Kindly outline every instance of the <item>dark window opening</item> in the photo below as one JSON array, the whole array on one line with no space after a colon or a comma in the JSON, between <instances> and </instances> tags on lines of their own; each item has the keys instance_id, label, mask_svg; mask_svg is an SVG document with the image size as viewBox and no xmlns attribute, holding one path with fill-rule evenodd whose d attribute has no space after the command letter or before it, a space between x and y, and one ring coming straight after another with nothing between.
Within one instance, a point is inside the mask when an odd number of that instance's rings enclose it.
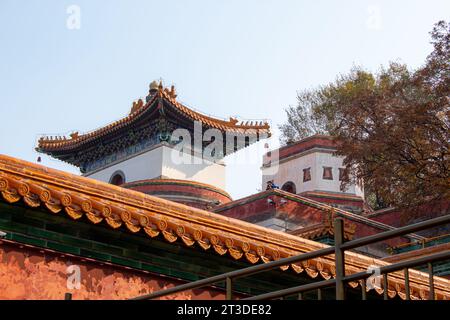
<instances>
[{"instance_id":1,"label":"dark window opening","mask_svg":"<svg viewBox=\"0 0 450 320\"><path fill-rule=\"evenodd\" d=\"M294 193L295 195L296 191L296 187L294 183L290 181L289 181L285 183L284 183L281 189L284 191L292 193Z\"/></svg>"},{"instance_id":2,"label":"dark window opening","mask_svg":"<svg viewBox=\"0 0 450 320\"><path fill-rule=\"evenodd\" d=\"M339 181L341 181L347 178L348 175L345 168L339 168Z\"/></svg>"},{"instance_id":3,"label":"dark window opening","mask_svg":"<svg viewBox=\"0 0 450 320\"><path fill-rule=\"evenodd\" d=\"M332 167L323 167L323 179L329 180L333 180L332 169Z\"/></svg>"},{"instance_id":4,"label":"dark window opening","mask_svg":"<svg viewBox=\"0 0 450 320\"><path fill-rule=\"evenodd\" d=\"M310 168L305 168L307 169L303 169L303 182L306 182L311 180L311 173Z\"/></svg>"},{"instance_id":5,"label":"dark window opening","mask_svg":"<svg viewBox=\"0 0 450 320\"><path fill-rule=\"evenodd\" d=\"M118 171L120 172L115 172L112 176L110 180L110 183L114 185L121 185L125 183L125 177L123 173L124 172Z\"/></svg>"}]
</instances>

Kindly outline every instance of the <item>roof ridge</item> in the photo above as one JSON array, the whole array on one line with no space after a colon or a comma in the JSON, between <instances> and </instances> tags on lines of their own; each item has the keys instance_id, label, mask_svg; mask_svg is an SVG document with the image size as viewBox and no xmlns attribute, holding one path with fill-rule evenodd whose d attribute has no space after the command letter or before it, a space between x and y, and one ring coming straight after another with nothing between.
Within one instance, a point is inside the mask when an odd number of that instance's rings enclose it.
<instances>
[{"instance_id":1,"label":"roof ridge","mask_svg":"<svg viewBox=\"0 0 450 320\"><path fill-rule=\"evenodd\" d=\"M292 197L296 197L301 199L306 202L310 202L310 203L315 205L320 206L327 210L333 210L341 215L346 216L358 221L370 222L372 224L378 226L383 229L388 230L392 230L396 229L396 228L387 224L356 214L352 213L348 211L325 204L321 202L310 199L306 197L301 196L297 194L293 194L279 189L274 189L275 192ZM410 235L418 241L426 238L414 233L408 235Z\"/></svg>"},{"instance_id":2,"label":"roof ridge","mask_svg":"<svg viewBox=\"0 0 450 320\"><path fill-rule=\"evenodd\" d=\"M245 121L241 121L241 124L238 124L239 120L235 118L230 117L228 121L223 119L219 119L206 114L202 112L189 107L173 98L168 93L163 90L159 90L161 95L175 106L185 109L189 112L197 114L200 117L206 118L209 120L221 123L228 126L229 125L238 127L243 128L255 129L264 128L269 128L268 122L258 121L254 120L255 124L254 125L252 120L250 125L242 124ZM255 123L258 122L259 124Z\"/></svg>"},{"instance_id":3,"label":"roof ridge","mask_svg":"<svg viewBox=\"0 0 450 320\"><path fill-rule=\"evenodd\" d=\"M236 130L240 132L240 130L261 130L267 132L269 137L271 135L270 130L270 126L267 120L255 122L251 121L243 122L239 123L238 119L230 117L228 121L212 117L190 108L175 99L174 94L166 88L160 86L157 90L155 94L149 95L150 99L144 104L141 98L136 101L134 101L130 113L121 119L114 121L104 126L82 134L75 132L71 134L69 139L64 136L43 136L38 139L37 151L54 150L65 147L69 148L101 137L135 121L147 110L153 105L158 98L164 99L171 104L182 113L190 117L195 120L203 120L208 126L222 130Z\"/></svg>"}]
</instances>

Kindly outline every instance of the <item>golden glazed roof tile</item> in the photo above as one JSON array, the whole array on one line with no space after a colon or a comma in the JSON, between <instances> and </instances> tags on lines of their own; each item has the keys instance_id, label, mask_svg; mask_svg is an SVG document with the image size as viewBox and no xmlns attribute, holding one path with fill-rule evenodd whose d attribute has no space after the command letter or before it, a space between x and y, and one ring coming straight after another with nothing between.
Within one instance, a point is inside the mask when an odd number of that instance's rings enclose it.
<instances>
[{"instance_id":1,"label":"golden glazed roof tile","mask_svg":"<svg viewBox=\"0 0 450 320\"><path fill-rule=\"evenodd\" d=\"M157 99L162 99L168 102L180 113L190 118L194 121L199 121L208 126L223 131L228 131L238 133L257 134L255 133L271 135L269 123L260 121L248 123L240 122L235 118L231 118L227 121L207 116L191 109L176 100L174 92L164 88L160 85L157 90L156 94L152 95L148 102L144 104L141 98L133 104L130 114L123 118L96 130L85 134L80 134L76 132L70 135L70 138L60 136L58 137L41 137L38 141L38 150L49 151L64 150L74 148L84 143L100 138L128 125L139 118L144 112L153 106Z\"/></svg>"},{"instance_id":2,"label":"golden glazed roof tile","mask_svg":"<svg viewBox=\"0 0 450 320\"><path fill-rule=\"evenodd\" d=\"M217 253L235 259L245 259L251 263L266 262L324 248L326 245L277 231L191 207L91 179L52 169L0 154L0 193L3 200L9 203L21 201L32 208L41 206L54 214L66 214L71 218L77 220L84 216L93 224L104 223L112 228L125 228L134 233L143 232L152 238L159 237L169 242L180 241L189 246L197 244L205 250L213 250ZM331 255L288 266L283 266L282 270L290 269L298 273L304 272L312 278L320 277L328 279L335 275L334 256ZM371 265L385 266L389 263L351 252L346 252L346 274L364 271ZM428 275L415 270L410 270L410 285L412 299L426 299L428 294ZM397 295L405 299L404 277L403 272L393 272L388 277L389 287L388 292L391 297ZM450 299L450 280L435 277L435 291L437 299ZM356 287L360 283L351 283Z\"/></svg>"}]
</instances>

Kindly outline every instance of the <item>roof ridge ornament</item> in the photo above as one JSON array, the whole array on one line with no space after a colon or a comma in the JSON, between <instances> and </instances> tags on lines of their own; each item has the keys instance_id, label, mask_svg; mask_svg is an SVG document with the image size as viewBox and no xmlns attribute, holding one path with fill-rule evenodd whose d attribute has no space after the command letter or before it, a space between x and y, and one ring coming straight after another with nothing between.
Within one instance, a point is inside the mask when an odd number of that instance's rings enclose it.
<instances>
[{"instance_id":1,"label":"roof ridge ornament","mask_svg":"<svg viewBox=\"0 0 450 320\"><path fill-rule=\"evenodd\" d=\"M229 122L233 125L238 125L236 124L240 121L238 119L234 117L230 117L229 120Z\"/></svg>"},{"instance_id":2,"label":"roof ridge ornament","mask_svg":"<svg viewBox=\"0 0 450 320\"><path fill-rule=\"evenodd\" d=\"M138 100L134 101L133 100L132 107L130 113L131 114L135 112L140 109L143 105L143 103L142 99L139 98Z\"/></svg>"},{"instance_id":3,"label":"roof ridge ornament","mask_svg":"<svg viewBox=\"0 0 450 320\"><path fill-rule=\"evenodd\" d=\"M173 85L171 85L171 88L169 93L172 98L175 99L176 99L177 95L175 88L175 86Z\"/></svg>"},{"instance_id":4,"label":"roof ridge ornament","mask_svg":"<svg viewBox=\"0 0 450 320\"><path fill-rule=\"evenodd\" d=\"M149 88L149 93L147 97L146 98L146 102L148 102L151 98L153 96L158 93L163 93L168 97L175 100L177 96L176 90L174 85L172 84L170 88L170 90L168 87L164 87L162 78L159 81L155 80L150 83Z\"/></svg>"},{"instance_id":5,"label":"roof ridge ornament","mask_svg":"<svg viewBox=\"0 0 450 320\"><path fill-rule=\"evenodd\" d=\"M151 82L149 86L149 92L147 96L146 97L146 102L149 102L153 95L154 96L158 91L158 82L155 80Z\"/></svg>"}]
</instances>

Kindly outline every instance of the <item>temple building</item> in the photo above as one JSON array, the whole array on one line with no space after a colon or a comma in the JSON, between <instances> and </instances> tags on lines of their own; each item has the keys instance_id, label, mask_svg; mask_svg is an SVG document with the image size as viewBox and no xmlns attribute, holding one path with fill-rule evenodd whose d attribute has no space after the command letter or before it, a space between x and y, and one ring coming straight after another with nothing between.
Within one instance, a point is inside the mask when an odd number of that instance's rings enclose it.
<instances>
[{"instance_id":1,"label":"temple building","mask_svg":"<svg viewBox=\"0 0 450 320\"><path fill-rule=\"evenodd\" d=\"M63 299L68 292L75 299L126 299L246 267L326 248L334 243L333 222L336 217L343 218L345 241L375 234L429 218L447 214L449 207L448 201L438 207L424 208L416 216L393 208L375 212L365 209L363 185L350 186L347 190L340 190L339 178L342 173L342 159L334 155L335 145L330 137L314 136L270 152L264 156L262 171L263 189L270 180L281 188L271 188L241 199L232 199L226 191L224 157L271 135L268 122L243 122L236 119L220 120L195 111L178 101L174 86L166 88L159 82L152 82L146 99L135 100L127 117L84 135L74 131L69 137L43 137L39 139L36 150L79 167L82 175L72 174L5 155L0 155L0 299ZM372 266L383 266L449 249L448 227L442 229L410 234L345 252L346 274L365 272ZM237 299L336 277L336 262L333 254L289 265L233 281L233 295ZM389 299L406 299L408 290L412 299L428 299L430 293L427 270L410 269L407 278L402 271L389 273L383 286L367 292L369 299L383 299L384 292ZM436 264L434 280L434 298L441 300L450 300L450 262ZM219 284L168 296L172 299L225 299L224 284ZM361 299L362 281L346 283L346 294L349 299ZM334 298L334 288L324 288L321 294L325 300ZM303 299L317 299L316 292L306 292Z\"/></svg>"},{"instance_id":2,"label":"temple building","mask_svg":"<svg viewBox=\"0 0 450 320\"><path fill-rule=\"evenodd\" d=\"M225 165L221 158L253 143L270 136L269 124L261 122L240 122L233 117L226 121L207 116L190 109L178 101L174 86L169 89L163 87L162 82L152 81L145 103L141 98L134 102L128 116L116 122L86 134L72 133L69 138L63 137L42 137L39 141L36 150L79 167L83 176L137 190L171 200L203 208L209 208L230 201L230 196L225 191Z\"/></svg>"},{"instance_id":3,"label":"temple building","mask_svg":"<svg viewBox=\"0 0 450 320\"><path fill-rule=\"evenodd\" d=\"M99 181L49 168L0 154L0 228L2 235L0 242L0 299L64 299L65 293L71 293L73 299L126 299L256 264L326 248L326 244L309 240L307 234L300 235L281 232L229 217ZM335 273L334 254L259 274L235 282L234 296L240 298L331 278ZM346 252L346 269L349 274L364 271L372 265L385 266L390 262L359 253ZM225 293L222 284L171 295L168 299L224 299ZM427 299L429 292L427 288L428 278L426 273L412 269L409 272L409 288L412 299ZM387 291L390 299L405 299L405 279L402 271L389 274ZM296 198L293 203L298 204L298 210L334 218L329 206L321 205L303 198ZM450 299L450 279L434 276L435 299ZM347 298L360 299L360 283L354 282L347 286ZM383 299L383 288L367 292L369 299ZM350 238L361 232L348 225L345 234ZM324 298L333 297L334 288L322 290ZM304 295L304 299L318 299L314 291ZM290 195L280 190L274 201ZM345 224L358 221L349 216ZM325 221L320 230L329 230ZM407 243L403 238L395 243ZM367 232L374 232L376 225Z\"/></svg>"},{"instance_id":4,"label":"temple building","mask_svg":"<svg viewBox=\"0 0 450 320\"><path fill-rule=\"evenodd\" d=\"M297 142L289 144L279 149L268 152L263 159L262 174L262 185L264 189L268 181L273 181L280 186L282 190L297 194L322 202L331 204L339 208L352 212L356 212L360 213L364 208L364 192L362 183L358 185L353 184L349 186L344 190L341 189L341 181L346 173L343 164L344 157L334 155L337 150L335 143L331 136L315 135Z\"/></svg>"}]
</instances>

